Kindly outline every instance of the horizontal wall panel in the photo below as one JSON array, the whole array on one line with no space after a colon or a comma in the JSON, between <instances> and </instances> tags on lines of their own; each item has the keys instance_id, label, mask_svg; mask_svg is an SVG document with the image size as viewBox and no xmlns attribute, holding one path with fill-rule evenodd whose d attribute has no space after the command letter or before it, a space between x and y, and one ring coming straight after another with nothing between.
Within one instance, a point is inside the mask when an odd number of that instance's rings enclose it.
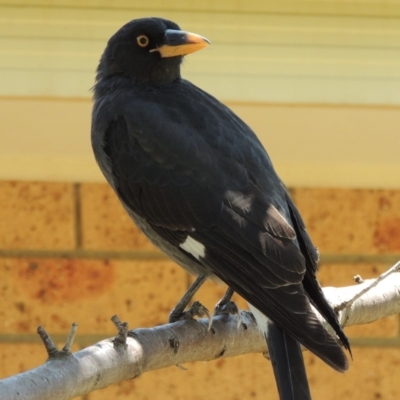
<instances>
[{"instance_id":1,"label":"horizontal wall panel","mask_svg":"<svg viewBox=\"0 0 400 400\"><path fill-rule=\"evenodd\" d=\"M240 46L233 44L220 44L206 49L199 53L188 56L182 70L198 74L233 75L251 75L267 76L277 74L292 76L316 76L339 77L347 76L365 78L375 77L385 79L400 79L400 46L397 50L381 48L374 50L375 59L371 57L371 50L366 48L351 48L339 49L335 47L329 48L321 46L308 47L290 46L283 47L270 45L256 46L252 45ZM22 39L0 39L1 54L5 57L1 62L3 70L37 70L41 69L49 71L69 70L86 71L93 74L105 44L100 41L81 41L77 43L71 40L63 40L62 47L52 41L40 39L31 41L29 49L26 49L26 41Z\"/></svg>"},{"instance_id":2,"label":"horizontal wall panel","mask_svg":"<svg viewBox=\"0 0 400 400\"><path fill-rule=\"evenodd\" d=\"M228 8L215 13L209 2L210 10L163 11L163 6L159 9L162 15L178 22L185 29L200 33L211 40L212 46L187 58L183 67L183 75L219 98L228 101L281 102L310 102L364 104L400 104L400 16L395 18L329 15L275 14L265 11L258 13L234 12ZM41 7L22 7L0 6L0 95L12 96L35 95L39 96L90 97L89 89L93 84L98 61L109 37L123 24L130 19L155 14L155 9L149 5L146 10L96 7L91 2L83 1L80 6L62 7L63 2L55 2L53 8L45 2L40 3ZM360 9L367 6L359 1Z\"/></svg>"},{"instance_id":3,"label":"horizontal wall panel","mask_svg":"<svg viewBox=\"0 0 400 400\"><path fill-rule=\"evenodd\" d=\"M148 0L145 5L147 9L159 11L175 10L177 11L184 10L193 12L198 11L224 12L239 13L257 13L262 12L287 14L288 13L320 15L347 15L380 16L392 17L393 15L400 16L400 0L394 0L384 1L380 0L344 0L340 1L336 0L316 0L312 1L306 0L260 0L256 1L240 0L231 1L227 0L205 0L197 2L186 2L184 3L180 0ZM115 0L111 3L109 0L0 0L0 4L9 5L48 7L96 8L110 8L111 4L113 8L132 10L142 8L137 3L130 0Z\"/></svg>"},{"instance_id":4,"label":"horizontal wall panel","mask_svg":"<svg viewBox=\"0 0 400 400\"><path fill-rule=\"evenodd\" d=\"M279 174L288 186L332 187L400 188L400 169L399 146L400 107L380 107L280 105L253 103L227 103L233 110L253 128L268 151ZM2 113L0 120L0 179L67 181L75 182L104 180L94 159L90 144L91 100L20 98L0 98L0 109Z\"/></svg>"},{"instance_id":5,"label":"horizontal wall panel","mask_svg":"<svg viewBox=\"0 0 400 400\"><path fill-rule=\"evenodd\" d=\"M257 76L245 76L240 79L235 78L233 83L229 74L219 76L215 75L208 76L204 74L198 75L192 73L184 75L200 87L223 101L244 101L251 102L264 100L269 102L288 103L307 103L358 104L399 104L400 82L389 80L385 81L377 80L370 80L366 86L363 80L351 79L317 79L313 77L305 77L301 79L284 76L272 76L261 81ZM4 91L11 92L16 96L52 96L73 97L79 97L92 98L91 89L94 83L93 73L76 71L58 71L54 73L45 70L31 71L21 76L19 71L4 71L1 76L1 86ZM259 92L260 96L255 99L254 92ZM66 81L70 82L68 86L64 85ZM326 94L329 90L329 101ZM18 81L18 86L12 86ZM371 91L375 93L371 98ZM338 88L339 83L342 87Z\"/></svg>"},{"instance_id":6,"label":"horizontal wall panel","mask_svg":"<svg viewBox=\"0 0 400 400\"><path fill-rule=\"evenodd\" d=\"M353 46L389 46L400 47L399 40L399 23L398 18L381 18L377 16L373 18L332 16L324 17L297 15L279 15L267 13L256 14L236 13L227 13L225 18L221 18L221 14L212 12L164 11L160 14L154 13L152 9L142 10L95 9L16 7L3 6L1 10L0 19L0 36L5 37L71 39L106 39L124 23L131 19L146 16L160 16L176 20L184 29L206 29L208 35L214 37L213 41L224 42L267 44L315 44Z\"/></svg>"}]
</instances>

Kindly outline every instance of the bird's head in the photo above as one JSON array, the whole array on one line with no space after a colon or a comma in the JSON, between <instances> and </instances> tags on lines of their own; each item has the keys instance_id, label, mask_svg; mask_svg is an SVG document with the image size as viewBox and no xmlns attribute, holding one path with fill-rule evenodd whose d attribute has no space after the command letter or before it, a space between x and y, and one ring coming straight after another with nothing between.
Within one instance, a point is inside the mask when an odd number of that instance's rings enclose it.
<instances>
[{"instance_id":1,"label":"bird's head","mask_svg":"<svg viewBox=\"0 0 400 400\"><path fill-rule=\"evenodd\" d=\"M201 49L209 44L208 40L198 35L180 30L179 26L173 22L159 18L144 18L133 20L125 25L111 37L101 58L97 73L97 81L114 76L122 76L132 80L136 83L148 85L160 85L171 82L180 77L180 66L183 56Z\"/></svg>"}]
</instances>

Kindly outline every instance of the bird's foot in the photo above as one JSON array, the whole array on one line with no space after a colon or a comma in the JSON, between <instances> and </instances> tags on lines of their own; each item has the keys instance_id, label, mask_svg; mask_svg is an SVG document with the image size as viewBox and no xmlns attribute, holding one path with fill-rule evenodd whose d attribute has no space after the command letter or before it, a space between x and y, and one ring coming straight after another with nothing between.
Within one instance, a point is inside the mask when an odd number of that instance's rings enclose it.
<instances>
[{"instance_id":1,"label":"bird's foot","mask_svg":"<svg viewBox=\"0 0 400 400\"><path fill-rule=\"evenodd\" d=\"M237 316L237 326L239 329L241 322L241 315L240 310L236 303L232 301L229 301L229 302L225 304L221 304L221 302L217 303L214 309L214 315L220 315L225 314Z\"/></svg>"},{"instance_id":2,"label":"bird's foot","mask_svg":"<svg viewBox=\"0 0 400 400\"><path fill-rule=\"evenodd\" d=\"M204 306L198 301L195 301L186 311L180 312L176 312L176 310L172 311L169 317L169 324L181 320L188 320L195 319L195 317L201 318L206 317L208 318L208 330L211 330L212 318L208 309Z\"/></svg>"},{"instance_id":3,"label":"bird's foot","mask_svg":"<svg viewBox=\"0 0 400 400\"><path fill-rule=\"evenodd\" d=\"M230 287L227 291L221 300L215 305L214 310L214 315L221 315L225 314L237 316L237 326L239 329L241 322L241 315L239 307L231 299L234 292Z\"/></svg>"},{"instance_id":4,"label":"bird's foot","mask_svg":"<svg viewBox=\"0 0 400 400\"><path fill-rule=\"evenodd\" d=\"M205 281L207 276L203 274L199 275L176 305L172 310L169 316L169 324L185 318L181 317L186 313L184 311L193 297Z\"/></svg>"}]
</instances>

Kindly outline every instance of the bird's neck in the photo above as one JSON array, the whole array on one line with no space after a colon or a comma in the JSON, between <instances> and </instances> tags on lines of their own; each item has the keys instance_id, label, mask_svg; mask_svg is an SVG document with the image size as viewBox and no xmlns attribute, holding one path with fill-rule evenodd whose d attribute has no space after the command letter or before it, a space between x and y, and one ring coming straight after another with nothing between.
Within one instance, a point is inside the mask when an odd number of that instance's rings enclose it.
<instances>
[{"instance_id":1,"label":"bird's neck","mask_svg":"<svg viewBox=\"0 0 400 400\"><path fill-rule=\"evenodd\" d=\"M171 83L177 80L181 79L180 70L175 68L169 68L166 66L162 69L158 68L150 71L146 71L146 73L141 76L136 76L134 80L135 84L142 85L148 87L158 87L166 85Z\"/></svg>"},{"instance_id":2,"label":"bird's neck","mask_svg":"<svg viewBox=\"0 0 400 400\"><path fill-rule=\"evenodd\" d=\"M180 73L172 79L162 79L165 77L160 77L160 79L154 79L150 82L146 80L131 79L130 77L122 76L104 77L97 80L93 88L94 99L98 100L104 96L109 95L116 95L121 92L126 93L131 91L137 93L156 92L160 89L181 80Z\"/></svg>"}]
</instances>

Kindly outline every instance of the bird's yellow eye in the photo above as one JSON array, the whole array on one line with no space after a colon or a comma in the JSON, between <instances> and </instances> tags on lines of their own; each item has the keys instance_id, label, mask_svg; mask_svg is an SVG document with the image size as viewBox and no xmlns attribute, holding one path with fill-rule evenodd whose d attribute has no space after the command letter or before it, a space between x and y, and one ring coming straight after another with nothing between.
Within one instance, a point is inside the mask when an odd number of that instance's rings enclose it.
<instances>
[{"instance_id":1,"label":"bird's yellow eye","mask_svg":"<svg viewBox=\"0 0 400 400\"><path fill-rule=\"evenodd\" d=\"M145 35L141 35L137 37L137 42L140 47L146 47L149 43L149 38Z\"/></svg>"}]
</instances>

